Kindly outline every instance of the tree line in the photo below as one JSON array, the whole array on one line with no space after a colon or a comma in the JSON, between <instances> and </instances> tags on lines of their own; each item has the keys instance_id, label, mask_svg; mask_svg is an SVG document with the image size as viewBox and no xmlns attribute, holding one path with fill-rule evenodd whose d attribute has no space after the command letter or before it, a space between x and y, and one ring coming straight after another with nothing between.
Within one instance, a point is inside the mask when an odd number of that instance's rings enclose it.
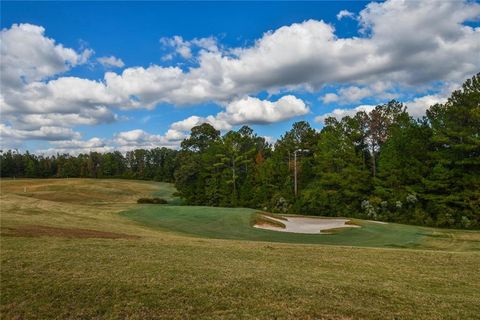
<instances>
[{"instance_id":1,"label":"tree line","mask_svg":"<svg viewBox=\"0 0 480 320\"><path fill-rule=\"evenodd\" d=\"M9 150L1 153L0 158L1 161L0 170L1 177L24 178L73 178L77 177L84 178L119 178L149 180L172 182L174 181L174 173L176 165L176 159L177 151L166 148L155 148L150 150L138 149L128 152L124 155L119 151L104 153L92 152L75 156L67 154L59 154L51 156L45 156L32 154L28 152L22 154L17 151Z\"/></svg>"},{"instance_id":2,"label":"tree line","mask_svg":"<svg viewBox=\"0 0 480 320\"><path fill-rule=\"evenodd\" d=\"M10 151L2 154L1 176L49 177L54 176L117 177L174 181L179 194L188 204L233 207L240 206L272 211L329 216L344 216L441 227L480 228L480 73L465 82L461 90L454 91L446 103L432 105L422 119L414 119L407 113L404 105L394 100L378 106L368 113L360 112L342 119L327 118L321 131L316 131L305 121L298 122L272 145L247 126L223 135L207 123L192 128L190 137L182 141L180 151L166 149L138 150L127 153L125 157L119 152L102 154L94 153L72 157L67 155L43 158L26 153L22 155Z\"/></svg>"}]
</instances>

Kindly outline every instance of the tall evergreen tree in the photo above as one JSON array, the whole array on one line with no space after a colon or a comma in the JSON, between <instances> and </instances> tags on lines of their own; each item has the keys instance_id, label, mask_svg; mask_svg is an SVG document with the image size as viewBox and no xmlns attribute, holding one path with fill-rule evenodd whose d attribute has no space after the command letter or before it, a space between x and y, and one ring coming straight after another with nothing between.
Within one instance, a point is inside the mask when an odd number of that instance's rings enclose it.
<instances>
[{"instance_id":1,"label":"tall evergreen tree","mask_svg":"<svg viewBox=\"0 0 480 320\"><path fill-rule=\"evenodd\" d=\"M438 104L433 106L426 112L432 128L432 141L434 149L431 155L433 159L432 172L425 180L426 188L425 196L429 201L428 210L436 215L439 225L446 226L452 225L469 227L480 225L480 73L466 81L463 85L461 90L455 91L445 104Z\"/></svg>"}]
</instances>

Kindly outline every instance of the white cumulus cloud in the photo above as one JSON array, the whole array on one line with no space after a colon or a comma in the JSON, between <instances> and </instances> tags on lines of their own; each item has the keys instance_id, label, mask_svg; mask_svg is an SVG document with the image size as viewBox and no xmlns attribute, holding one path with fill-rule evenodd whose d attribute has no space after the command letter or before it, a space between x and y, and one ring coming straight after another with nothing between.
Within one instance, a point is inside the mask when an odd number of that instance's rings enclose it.
<instances>
[{"instance_id":1,"label":"white cumulus cloud","mask_svg":"<svg viewBox=\"0 0 480 320\"><path fill-rule=\"evenodd\" d=\"M346 17L350 18L354 18L354 13L347 10L342 10L336 15L338 16L336 16L338 20L340 20Z\"/></svg>"},{"instance_id":2,"label":"white cumulus cloud","mask_svg":"<svg viewBox=\"0 0 480 320\"><path fill-rule=\"evenodd\" d=\"M199 38L195 38L191 40L184 40L182 36L176 35L172 37L163 37L160 39L160 43L167 48L173 49L174 52L168 54L163 57L163 60L172 60L175 54L181 55L180 56L185 59L191 59L193 56L193 50L196 49L213 52L217 52L219 49L217 43L217 39L213 37Z\"/></svg>"},{"instance_id":3,"label":"white cumulus cloud","mask_svg":"<svg viewBox=\"0 0 480 320\"><path fill-rule=\"evenodd\" d=\"M66 71L72 67L79 64L85 63L93 52L90 48L78 53L73 49L64 47L62 44L57 44L54 39L49 38L45 36L45 29L39 26L26 23L24 24L13 24L10 28L1 30L0 39L1 43L0 50L1 62L0 66L1 76L1 84L3 90L12 87L19 87L25 82L38 81Z\"/></svg>"},{"instance_id":4,"label":"white cumulus cloud","mask_svg":"<svg viewBox=\"0 0 480 320\"><path fill-rule=\"evenodd\" d=\"M379 81L368 85L369 86L352 86L342 87L337 90L337 93L328 93L321 97L322 102L326 104L335 103L343 105L344 104L348 104L357 103L361 101L366 98L373 98L382 101L386 99L393 99L398 97L398 93L391 92L387 91L392 88L393 84Z\"/></svg>"},{"instance_id":5,"label":"white cumulus cloud","mask_svg":"<svg viewBox=\"0 0 480 320\"><path fill-rule=\"evenodd\" d=\"M104 56L106 57L101 57L97 58L97 61L106 67L114 67L121 68L125 65L121 58L117 58L114 56Z\"/></svg>"},{"instance_id":6,"label":"white cumulus cloud","mask_svg":"<svg viewBox=\"0 0 480 320\"><path fill-rule=\"evenodd\" d=\"M368 113L376 107L372 105L361 105L359 106L354 108L348 109L344 109L338 108L333 110L333 111L320 115L315 118L315 122L321 123L325 123L324 122L327 118L332 117L338 120L340 120L344 117L349 116L354 116L357 112L361 112L362 111Z\"/></svg>"},{"instance_id":7,"label":"white cumulus cloud","mask_svg":"<svg viewBox=\"0 0 480 320\"><path fill-rule=\"evenodd\" d=\"M309 109L302 100L292 95L286 95L275 101L262 100L252 97L247 97L230 102L227 106L225 111L219 113L216 117L217 119L225 121L233 125L250 124L261 124L272 123L286 120L295 117L307 114Z\"/></svg>"},{"instance_id":8,"label":"white cumulus cloud","mask_svg":"<svg viewBox=\"0 0 480 320\"><path fill-rule=\"evenodd\" d=\"M391 98L398 89L424 91L439 83L461 83L480 69L480 28L465 24L480 17L480 4L468 1L412 1L390 0L381 3L371 2L356 17L361 27L361 36L341 38L336 34L334 26L320 20L307 20L267 31L250 46L221 49L214 37L188 40L178 36L161 40L163 45L174 51L170 53L196 62L189 67L151 65L147 67L131 67L118 72L107 71L102 79L96 80L60 76L73 67L86 62L92 54L92 50L79 51L65 46L48 37L43 27L30 24L15 24L1 31L1 85L0 106L3 118L9 121L11 130L19 130L20 137L42 136L40 128L52 128L55 121L64 121L57 126L69 131L77 124L97 124L115 120L114 109L153 108L162 104L185 105L214 102L226 108L222 112L204 118L194 117L185 122L206 121L224 129L242 123L270 123L301 114L307 109L291 98L268 103L252 97L262 92L288 94L301 90L316 92L326 86L336 85L339 89L324 96L323 103L356 103L373 96L382 99ZM411 113L421 109L421 98L410 102ZM344 11L340 18L350 15ZM441 94L429 92L432 97ZM262 106L255 110L251 105ZM392 85L382 89L382 84Z\"/></svg>"},{"instance_id":9,"label":"white cumulus cloud","mask_svg":"<svg viewBox=\"0 0 480 320\"><path fill-rule=\"evenodd\" d=\"M42 126L37 129L33 130L24 130L13 128L10 126L4 124L0 124L0 136L2 141L5 141L9 139L20 140L46 140L50 141L72 139L78 139L81 137L80 133L76 132L69 128L60 127L56 126Z\"/></svg>"},{"instance_id":10,"label":"white cumulus cloud","mask_svg":"<svg viewBox=\"0 0 480 320\"><path fill-rule=\"evenodd\" d=\"M141 129L136 129L134 130L121 132L116 134L113 140L114 143L123 150L126 150L138 148L144 148L149 149L157 147L174 147L178 145L179 141L183 140L186 136L179 132L176 132L172 130L167 131L166 135L161 135L151 134Z\"/></svg>"},{"instance_id":11,"label":"white cumulus cloud","mask_svg":"<svg viewBox=\"0 0 480 320\"><path fill-rule=\"evenodd\" d=\"M297 23L267 32L250 47L233 48L227 52L202 50L197 54L198 65L185 70L178 67L163 67L155 65L146 68L140 67L127 68L121 74L106 72L104 82L99 82L110 93L121 100L121 105L126 108L137 107L152 107L162 103L184 105L214 101L225 103L247 95L253 95L263 91L275 92L299 89L316 90L327 84L341 84L362 89L378 82L393 83L397 86L414 88L427 85L436 81L462 81L476 72L480 65L480 56L472 53L480 51L480 28L473 28L462 24L480 15L480 5L475 3L451 2L408 2L392 0L382 3L372 3L360 12L359 18L365 33L366 37L337 38L333 26L322 21L312 20ZM191 48L193 43L178 36L164 42L171 43L186 57L192 53L183 48ZM90 98L87 93L85 100ZM366 93L359 96L366 97Z\"/></svg>"},{"instance_id":12,"label":"white cumulus cloud","mask_svg":"<svg viewBox=\"0 0 480 320\"><path fill-rule=\"evenodd\" d=\"M203 123L208 123L220 130L229 130L234 126L238 125L257 124L262 124L273 123L290 119L295 117L305 115L311 111L302 100L291 95L286 95L274 102L260 99L248 96L231 102L226 105L225 110L220 112L214 116L213 115L206 117L192 116L181 121L176 122L171 125L172 129L180 131L188 131L193 127Z\"/></svg>"}]
</instances>

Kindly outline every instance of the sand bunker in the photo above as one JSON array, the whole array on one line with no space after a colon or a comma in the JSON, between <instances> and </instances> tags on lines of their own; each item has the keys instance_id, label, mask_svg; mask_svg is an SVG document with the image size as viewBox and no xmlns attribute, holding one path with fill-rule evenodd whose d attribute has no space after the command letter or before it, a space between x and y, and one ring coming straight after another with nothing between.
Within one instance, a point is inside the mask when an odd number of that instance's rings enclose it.
<instances>
[{"instance_id":1,"label":"sand bunker","mask_svg":"<svg viewBox=\"0 0 480 320\"><path fill-rule=\"evenodd\" d=\"M254 227L264 229L283 232L311 234L329 234L328 230L340 228L358 228L359 226L351 224L345 224L351 220L340 218L322 218L300 217L284 216L285 220L274 218L270 216L262 215L264 220L271 220L285 226L285 229L275 224L261 223L263 224L255 224Z\"/></svg>"}]
</instances>

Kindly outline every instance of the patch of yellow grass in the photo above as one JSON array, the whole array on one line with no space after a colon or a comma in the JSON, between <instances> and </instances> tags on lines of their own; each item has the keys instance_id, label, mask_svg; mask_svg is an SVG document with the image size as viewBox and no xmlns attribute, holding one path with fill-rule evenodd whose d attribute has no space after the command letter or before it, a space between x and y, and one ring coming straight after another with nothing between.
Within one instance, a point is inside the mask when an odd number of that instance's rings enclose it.
<instances>
[{"instance_id":1,"label":"patch of yellow grass","mask_svg":"<svg viewBox=\"0 0 480 320\"><path fill-rule=\"evenodd\" d=\"M0 194L13 194L45 200L70 203L87 203L110 202L134 202L139 196L148 195L159 189L158 184L150 182L134 181L130 180L108 179L47 179L43 180L35 179L18 179L16 180L5 180L1 182Z\"/></svg>"},{"instance_id":2,"label":"patch of yellow grass","mask_svg":"<svg viewBox=\"0 0 480 320\"><path fill-rule=\"evenodd\" d=\"M148 196L161 189L167 184L131 180L69 179L16 179L18 180L0 180L0 196L1 222L2 228L23 225L44 225L54 227L78 227L103 231L112 231L124 233L140 233L145 232L155 235L155 232L147 230L122 217L117 213L137 205L136 202L139 197ZM27 192L23 191L26 185Z\"/></svg>"}]
</instances>

